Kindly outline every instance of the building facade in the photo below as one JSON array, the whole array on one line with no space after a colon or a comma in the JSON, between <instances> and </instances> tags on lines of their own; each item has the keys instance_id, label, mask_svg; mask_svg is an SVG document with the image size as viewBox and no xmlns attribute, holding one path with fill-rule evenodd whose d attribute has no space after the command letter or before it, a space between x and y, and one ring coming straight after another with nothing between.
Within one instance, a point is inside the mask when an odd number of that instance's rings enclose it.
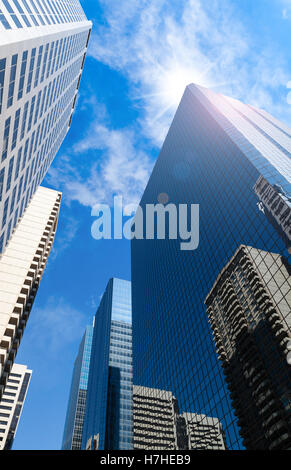
<instances>
[{"instance_id":1,"label":"building facade","mask_svg":"<svg viewBox=\"0 0 291 470\"><path fill-rule=\"evenodd\" d=\"M129 281L114 278L109 281L95 316L87 395L87 399L82 444L82 449L111 449L115 450L126 449L132 449L133 442L132 423L132 329L131 306L131 285Z\"/></svg>"},{"instance_id":2,"label":"building facade","mask_svg":"<svg viewBox=\"0 0 291 470\"><path fill-rule=\"evenodd\" d=\"M0 402L0 450L10 450L12 447L25 400L31 377L32 371L27 368L27 366L18 364L14 364L9 375L3 396Z\"/></svg>"},{"instance_id":3,"label":"building facade","mask_svg":"<svg viewBox=\"0 0 291 470\"><path fill-rule=\"evenodd\" d=\"M180 418L184 422L186 441L186 445L183 449L196 450L225 450L224 433L221 424L217 418L195 414L197 413L184 412Z\"/></svg>"},{"instance_id":4,"label":"building facade","mask_svg":"<svg viewBox=\"0 0 291 470\"><path fill-rule=\"evenodd\" d=\"M239 420L240 430L246 449L276 449L291 449L291 369L286 359L288 351L287 344L291 337L291 271L286 260L277 254L269 253L247 246L240 246L228 263L219 274L206 300L207 310L212 328L217 351L223 367L235 410Z\"/></svg>"},{"instance_id":5,"label":"building facade","mask_svg":"<svg viewBox=\"0 0 291 470\"><path fill-rule=\"evenodd\" d=\"M85 414L87 391L89 370L92 344L93 330L93 326L87 326L81 342L77 356L75 361L70 392L64 430L62 449L65 450L80 450L81 448L84 419Z\"/></svg>"},{"instance_id":6,"label":"building facade","mask_svg":"<svg viewBox=\"0 0 291 470\"><path fill-rule=\"evenodd\" d=\"M168 391L133 385L133 392L134 449L161 450L225 450L223 430L218 419L189 412L180 413L178 401L174 396L172 392Z\"/></svg>"},{"instance_id":7,"label":"building facade","mask_svg":"<svg viewBox=\"0 0 291 470\"><path fill-rule=\"evenodd\" d=\"M175 240L166 235L165 239L146 239L145 229L143 239L133 238L131 247L132 270L133 346L133 380L135 385L172 391L183 410L193 410L200 415L217 417L223 428L227 449L244 449L239 424L216 349L204 302L220 272L240 245L251 246L264 252L282 256L290 265L290 255L282 235L258 206L258 198L254 188L260 176L273 186L280 187L287 199L291 193L291 130L266 112L198 86L191 84L186 88L140 203L141 209L165 199L177 207L181 204L187 204L189 223L191 204L199 204L199 242L196 249L181 250L181 239L185 242L185 232ZM289 286L285 284L273 295L275 304L289 292ZM268 266L269 276L274 275Z\"/></svg>"},{"instance_id":8,"label":"building facade","mask_svg":"<svg viewBox=\"0 0 291 470\"><path fill-rule=\"evenodd\" d=\"M61 193L44 187L39 187L29 204L13 232L10 240L0 260L0 400L2 395L14 362L15 358L38 288L54 240L61 200Z\"/></svg>"},{"instance_id":9,"label":"building facade","mask_svg":"<svg viewBox=\"0 0 291 470\"><path fill-rule=\"evenodd\" d=\"M258 206L278 232L284 241L289 253L291 253L291 197L286 195L280 186L271 184L260 175L254 187L254 190L259 199Z\"/></svg>"},{"instance_id":10,"label":"building facade","mask_svg":"<svg viewBox=\"0 0 291 470\"><path fill-rule=\"evenodd\" d=\"M172 392L153 388L137 386L133 385L133 412L134 434L134 449L169 450L177 449L176 416L178 412L177 408L178 404Z\"/></svg>"},{"instance_id":11,"label":"building facade","mask_svg":"<svg viewBox=\"0 0 291 470\"><path fill-rule=\"evenodd\" d=\"M0 0L0 254L6 246L12 231L44 177L62 142L70 126L75 105L92 23L87 21L78 0Z\"/></svg>"}]
</instances>

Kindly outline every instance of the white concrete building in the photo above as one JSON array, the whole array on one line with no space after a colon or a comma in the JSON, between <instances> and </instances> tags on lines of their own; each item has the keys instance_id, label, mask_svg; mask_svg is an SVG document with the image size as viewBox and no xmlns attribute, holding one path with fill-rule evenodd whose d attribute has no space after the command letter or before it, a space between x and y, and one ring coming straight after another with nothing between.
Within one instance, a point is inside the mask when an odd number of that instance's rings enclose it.
<instances>
[{"instance_id":1,"label":"white concrete building","mask_svg":"<svg viewBox=\"0 0 291 470\"><path fill-rule=\"evenodd\" d=\"M19 422L26 396L32 373L25 365L14 364L8 378L7 384L1 401L0 402L0 450L10 450L12 446Z\"/></svg>"},{"instance_id":2,"label":"white concrete building","mask_svg":"<svg viewBox=\"0 0 291 470\"><path fill-rule=\"evenodd\" d=\"M207 415L185 412L181 416L185 421L187 445L187 449L198 450L225 450L224 436L222 426L218 418L206 416Z\"/></svg>"},{"instance_id":3,"label":"white concrete building","mask_svg":"<svg viewBox=\"0 0 291 470\"><path fill-rule=\"evenodd\" d=\"M134 449L167 450L172 450L177 449L176 416L177 409L177 402L172 392L148 387L133 385L133 412L134 434Z\"/></svg>"},{"instance_id":4,"label":"white concrete building","mask_svg":"<svg viewBox=\"0 0 291 470\"><path fill-rule=\"evenodd\" d=\"M178 401L171 391L133 385L133 416L134 438L134 449L161 450L225 450L224 435L221 423L218 419L201 414L186 412L180 414Z\"/></svg>"},{"instance_id":5,"label":"white concrete building","mask_svg":"<svg viewBox=\"0 0 291 470\"><path fill-rule=\"evenodd\" d=\"M61 198L61 193L43 187L39 187L29 204L12 235L10 240L0 260L0 400L2 395L18 349L46 263L54 240Z\"/></svg>"},{"instance_id":6,"label":"white concrete building","mask_svg":"<svg viewBox=\"0 0 291 470\"><path fill-rule=\"evenodd\" d=\"M12 231L39 185L56 154L70 126L83 66L92 24L86 18L78 0L0 0L0 254L5 247Z\"/></svg>"}]
</instances>

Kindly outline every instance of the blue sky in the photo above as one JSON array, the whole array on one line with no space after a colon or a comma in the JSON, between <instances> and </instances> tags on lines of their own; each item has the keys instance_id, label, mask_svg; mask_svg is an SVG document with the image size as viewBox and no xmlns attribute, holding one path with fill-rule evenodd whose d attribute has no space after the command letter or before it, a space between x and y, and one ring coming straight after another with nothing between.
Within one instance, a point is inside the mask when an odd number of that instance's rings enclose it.
<instances>
[{"instance_id":1,"label":"blue sky","mask_svg":"<svg viewBox=\"0 0 291 470\"><path fill-rule=\"evenodd\" d=\"M13 449L60 449L73 364L85 326L91 322L108 279L113 276L130 279L130 248L127 240L93 240L90 228L95 218L91 216L91 207L98 202L112 204L114 194L122 195L125 203L138 202L186 84L195 82L265 109L291 126L291 51L290 46L291 0L213 0L209 2L194 0L125 0L120 2L113 1L82 0L82 5L88 18L93 21L93 29L81 84L77 107L70 130L42 185L63 191L63 197L56 238L16 360L33 369L32 380Z\"/></svg>"}]
</instances>

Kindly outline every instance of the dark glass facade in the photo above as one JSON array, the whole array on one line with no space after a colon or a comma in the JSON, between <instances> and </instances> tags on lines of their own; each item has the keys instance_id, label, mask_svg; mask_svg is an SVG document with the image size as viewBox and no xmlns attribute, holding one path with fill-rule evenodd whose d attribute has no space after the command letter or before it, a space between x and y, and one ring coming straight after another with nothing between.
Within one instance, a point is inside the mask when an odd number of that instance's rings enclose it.
<instances>
[{"instance_id":1,"label":"dark glass facade","mask_svg":"<svg viewBox=\"0 0 291 470\"><path fill-rule=\"evenodd\" d=\"M84 421L86 403L88 379L90 361L92 344L93 330L93 326L87 326L80 345L77 357L75 361L69 398L62 445L62 449L67 450L77 450L81 449L83 427Z\"/></svg>"},{"instance_id":2,"label":"dark glass facade","mask_svg":"<svg viewBox=\"0 0 291 470\"><path fill-rule=\"evenodd\" d=\"M132 433L132 327L131 304L131 285L129 281L114 278L109 281L96 314L94 328L88 385L87 401L82 444L82 448L90 450L97 449L132 449L133 442Z\"/></svg>"},{"instance_id":3,"label":"dark glass facade","mask_svg":"<svg viewBox=\"0 0 291 470\"><path fill-rule=\"evenodd\" d=\"M132 239L133 374L134 384L164 390L171 390L178 400L181 411L218 418L224 431L227 449L243 449L245 445L220 360L217 353L206 309L205 300L219 275L241 244L266 252L268 256L281 257L286 265L290 264L290 256L281 233L260 208L255 186L261 176L271 185L280 187L287 201L291 194L291 130L268 114L259 110L195 85L189 85L186 89L156 163L140 204L145 213L146 204L157 204L161 194L166 194L170 204L199 204L199 244L197 250L180 250L180 239ZM291 309L290 289L286 283L277 286L269 264L265 263L268 273L267 284L276 284L272 294L272 301L275 306L283 299ZM286 270L284 275L288 278L290 271ZM290 324L286 331L290 338ZM284 347L280 354L285 354Z\"/></svg>"}]
</instances>

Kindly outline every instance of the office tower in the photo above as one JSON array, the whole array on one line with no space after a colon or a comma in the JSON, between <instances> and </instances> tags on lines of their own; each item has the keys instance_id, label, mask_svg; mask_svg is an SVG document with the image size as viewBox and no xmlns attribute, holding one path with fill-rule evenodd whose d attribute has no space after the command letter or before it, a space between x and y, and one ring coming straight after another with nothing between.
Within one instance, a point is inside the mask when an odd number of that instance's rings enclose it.
<instances>
[{"instance_id":1,"label":"office tower","mask_svg":"<svg viewBox=\"0 0 291 470\"><path fill-rule=\"evenodd\" d=\"M9 375L3 396L0 402L0 450L10 450L14 440L18 425L31 377L32 371L27 368L27 366L18 364L13 364L11 371Z\"/></svg>"},{"instance_id":2,"label":"office tower","mask_svg":"<svg viewBox=\"0 0 291 470\"><path fill-rule=\"evenodd\" d=\"M89 370L92 342L93 330L93 326L87 326L81 342L74 366L68 405L64 431L62 447L63 450L77 450L81 449L83 427L84 421L86 402Z\"/></svg>"},{"instance_id":3,"label":"office tower","mask_svg":"<svg viewBox=\"0 0 291 470\"><path fill-rule=\"evenodd\" d=\"M172 393L173 392L146 387L140 387L133 385L133 413L134 435L134 449L169 450L177 449L176 417L178 404Z\"/></svg>"},{"instance_id":4,"label":"office tower","mask_svg":"<svg viewBox=\"0 0 291 470\"><path fill-rule=\"evenodd\" d=\"M43 187L39 187L30 202L13 233L9 242L0 260L0 399L10 373L38 288L53 242L56 230L61 198L61 193Z\"/></svg>"},{"instance_id":5,"label":"office tower","mask_svg":"<svg viewBox=\"0 0 291 470\"><path fill-rule=\"evenodd\" d=\"M134 440L134 449L163 450L225 450L222 426L218 419L189 412L180 413L178 401L174 396L172 392L168 391L133 385L133 418Z\"/></svg>"},{"instance_id":6,"label":"office tower","mask_svg":"<svg viewBox=\"0 0 291 470\"><path fill-rule=\"evenodd\" d=\"M241 430L245 445L249 449L272 449L291 448L291 419L290 415L291 391L291 370L286 360L287 351L286 347L291 332L291 271L286 260L278 255L246 246L240 246L218 276L206 300L207 309L214 335L217 350L224 369Z\"/></svg>"},{"instance_id":7,"label":"office tower","mask_svg":"<svg viewBox=\"0 0 291 470\"><path fill-rule=\"evenodd\" d=\"M218 358L204 302L218 275L240 245L250 246L271 254L275 259L277 255L283 256L290 265L290 257L282 236L258 206L258 199L254 187L260 176L271 184L281 188L285 195L290 196L291 159L291 130L266 112L192 84L186 88L140 203L144 217L146 204L156 204L160 201L159 210L165 200L173 204L179 213L179 204L187 204L188 226L182 228L182 234L175 239L169 238L167 229L165 239L152 238L132 239L133 372L133 383L137 385L172 391L183 410L194 410L196 414L217 417L224 429L227 449L244 449L239 430L238 418L235 414L221 365ZM290 292L286 282L272 298L275 305ZM199 204L199 242L197 247L198 217L190 218L191 204ZM186 228L195 241L186 240ZM170 217L166 217L166 228L168 228ZM188 243L185 248L181 243Z\"/></svg>"},{"instance_id":8,"label":"office tower","mask_svg":"<svg viewBox=\"0 0 291 470\"><path fill-rule=\"evenodd\" d=\"M95 316L91 356L88 383L86 410L83 431L82 448L87 449L116 450L132 448L132 342L131 295L131 285L129 281L113 278L108 283Z\"/></svg>"},{"instance_id":9,"label":"office tower","mask_svg":"<svg viewBox=\"0 0 291 470\"><path fill-rule=\"evenodd\" d=\"M77 0L20 0L0 0L0 254L5 247L13 230L32 196L40 184L57 152L70 126L86 52L91 25L87 20Z\"/></svg>"}]
</instances>

